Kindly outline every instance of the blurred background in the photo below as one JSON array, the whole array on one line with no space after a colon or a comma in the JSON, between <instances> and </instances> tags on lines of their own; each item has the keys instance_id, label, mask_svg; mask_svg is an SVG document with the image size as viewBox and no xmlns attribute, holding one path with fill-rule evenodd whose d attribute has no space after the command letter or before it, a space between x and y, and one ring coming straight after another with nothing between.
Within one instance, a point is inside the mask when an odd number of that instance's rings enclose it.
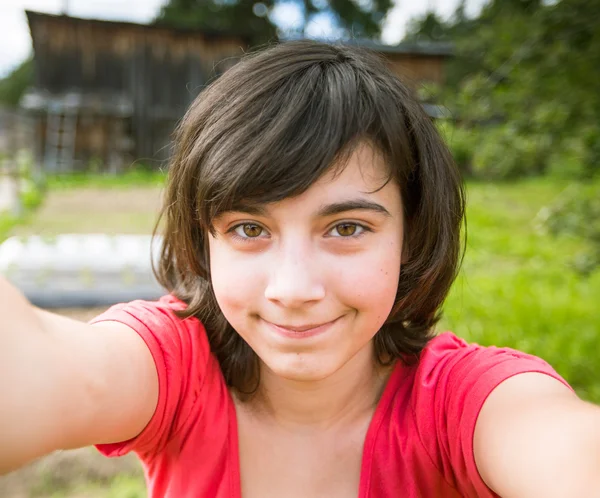
<instances>
[{"instance_id":1,"label":"blurred background","mask_svg":"<svg viewBox=\"0 0 600 498\"><path fill-rule=\"evenodd\" d=\"M468 243L463 268L446 304L441 330L449 329L473 342L513 347L543 357L586 399L600 403L600 0L262 0L2 0L0 7L0 271L22 289L35 304L86 321L116 302L161 294L151 275L150 263L155 254L150 243L168 163L172 130L198 92L234 65L247 49L282 40L306 37L362 45L381 53L395 72L415 88L427 112L446 139L468 186ZM0 479L1 497L109 497L140 498L146 495L141 470L134 457L106 460L90 448L58 453Z\"/></svg>"}]
</instances>

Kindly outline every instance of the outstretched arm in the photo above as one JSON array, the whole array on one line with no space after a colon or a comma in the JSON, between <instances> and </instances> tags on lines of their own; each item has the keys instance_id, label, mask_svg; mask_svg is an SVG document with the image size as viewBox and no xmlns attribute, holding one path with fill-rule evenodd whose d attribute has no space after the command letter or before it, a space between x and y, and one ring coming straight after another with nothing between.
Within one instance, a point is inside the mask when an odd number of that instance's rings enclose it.
<instances>
[{"instance_id":1,"label":"outstretched arm","mask_svg":"<svg viewBox=\"0 0 600 498\"><path fill-rule=\"evenodd\" d=\"M137 435L149 421L156 406L158 386L155 366L148 348L138 334L123 324L107 322L93 326L36 309L13 287L0 276L0 401L0 474L10 471L33 459L55 450L126 440Z\"/></svg>"},{"instance_id":2,"label":"outstretched arm","mask_svg":"<svg viewBox=\"0 0 600 498\"><path fill-rule=\"evenodd\" d=\"M548 498L586 498L600 495L600 408L581 400L560 381L540 373L524 373L510 378L499 385L490 395L484 404L477 421L474 439L475 460L480 474L488 486L503 498L543 497Z\"/></svg>"}]
</instances>

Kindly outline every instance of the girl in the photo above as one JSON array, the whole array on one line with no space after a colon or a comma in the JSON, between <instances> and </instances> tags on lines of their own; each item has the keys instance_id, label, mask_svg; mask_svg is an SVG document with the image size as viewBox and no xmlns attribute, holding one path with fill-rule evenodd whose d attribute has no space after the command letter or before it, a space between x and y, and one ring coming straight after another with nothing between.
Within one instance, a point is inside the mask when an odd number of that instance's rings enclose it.
<instances>
[{"instance_id":1,"label":"girl","mask_svg":"<svg viewBox=\"0 0 600 498\"><path fill-rule=\"evenodd\" d=\"M433 330L461 258L461 226L464 210L463 189L447 148L413 96L374 55L353 48L303 41L283 44L244 59L199 96L178 128L166 195L162 255L155 274L170 293L157 302L134 302L115 306L87 325L35 309L4 281L0 341L0 468L6 471L53 450L95 444L104 455L117 456L134 450L143 461L151 497L478 497L586 497L600 495L600 410L580 400L545 361L516 351L467 344L449 332L435 336Z\"/></svg>"}]
</instances>

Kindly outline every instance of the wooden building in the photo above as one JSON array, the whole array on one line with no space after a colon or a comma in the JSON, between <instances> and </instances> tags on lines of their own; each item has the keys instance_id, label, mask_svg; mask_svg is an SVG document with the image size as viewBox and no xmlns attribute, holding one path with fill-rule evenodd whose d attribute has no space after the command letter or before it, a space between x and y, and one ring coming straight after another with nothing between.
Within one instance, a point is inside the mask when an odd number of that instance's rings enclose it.
<instances>
[{"instance_id":1,"label":"wooden building","mask_svg":"<svg viewBox=\"0 0 600 498\"><path fill-rule=\"evenodd\" d=\"M367 48L380 53L388 60L389 67L402 79L406 82L417 86L426 83L434 83L441 86L445 83L445 66L447 61L453 54L453 45L449 43L432 42L402 43L395 45L386 45L368 40L356 40L351 43Z\"/></svg>"},{"instance_id":2,"label":"wooden building","mask_svg":"<svg viewBox=\"0 0 600 498\"><path fill-rule=\"evenodd\" d=\"M23 98L22 107L36 118L36 156L45 169L52 171L86 169L95 166L117 172L137 159L145 163L160 163L169 156L172 131L191 102L208 82L235 64L248 46L248 39L234 34L176 29L159 26L75 18L27 11L33 45L35 74L34 86ZM352 42L383 53L388 59L393 70L416 83L429 82L444 84L444 61L451 55L451 48L446 45L407 45L387 46L367 41Z\"/></svg>"},{"instance_id":3,"label":"wooden building","mask_svg":"<svg viewBox=\"0 0 600 498\"><path fill-rule=\"evenodd\" d=\"M27 11L34 51L35 80L33 89L25 95L21 106L38 116L37 154L48 170L86 169L91 164L100 164L117 171L134 159L149 162L164 160L168 155L171 134L177 121L200 90L210 79L235 63L249 43L242 37L221 33L202 32L128 23L82 19L44 14Z\"/></svg>"}]
</instances>

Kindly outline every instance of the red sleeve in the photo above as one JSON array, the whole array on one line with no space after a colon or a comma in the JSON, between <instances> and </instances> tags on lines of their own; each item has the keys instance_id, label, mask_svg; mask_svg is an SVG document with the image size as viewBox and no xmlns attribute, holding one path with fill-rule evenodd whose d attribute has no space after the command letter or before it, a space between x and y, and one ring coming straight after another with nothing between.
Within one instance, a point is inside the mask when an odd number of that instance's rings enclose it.
<instances>
[{"instance_id":1,"label":"red sleeve","mask_svg":"<svg viewBox=\"0 0 600 498\"><path fill-rule=\"evenodd\" d=\"M485 347L468 343L447 332L434 339L424 351L417 370L415 392L413 398L413 412L420 437L430 457L448 482L466 497L492 497L496 496L486 485L478 472L474 458L473 445L474 430L479 413L489 394L502 382L515 375L528 372L536 372L548 375L567 385L566 381L559 376L549 364L537 357L507 348Z\"/></svg>"},{"instance_id":2,"label":"red sleeve","mask_svg":"<svg viewBox=\"0 0 600 498\"><path fill-rule=\"evenodd\" d=\"M97 445L98 451L107 456L121 456L131 451L144 455L151 456L159 453L181 428L203 393L203 386L210 354L210 350L205 331L201 323L196 318L180 319L173 313L177 309L183 309L185 304L171 296L166 296L155 302L139 301L115 305L99 316L93 319L90 323L97 323L103 321L116 321L127 325L137 332L145 342L151 353L155 363L158 376L159 390L157 406L151 420L140 434L131 440L112 444Z\"/></svg>"}]
</instances>

